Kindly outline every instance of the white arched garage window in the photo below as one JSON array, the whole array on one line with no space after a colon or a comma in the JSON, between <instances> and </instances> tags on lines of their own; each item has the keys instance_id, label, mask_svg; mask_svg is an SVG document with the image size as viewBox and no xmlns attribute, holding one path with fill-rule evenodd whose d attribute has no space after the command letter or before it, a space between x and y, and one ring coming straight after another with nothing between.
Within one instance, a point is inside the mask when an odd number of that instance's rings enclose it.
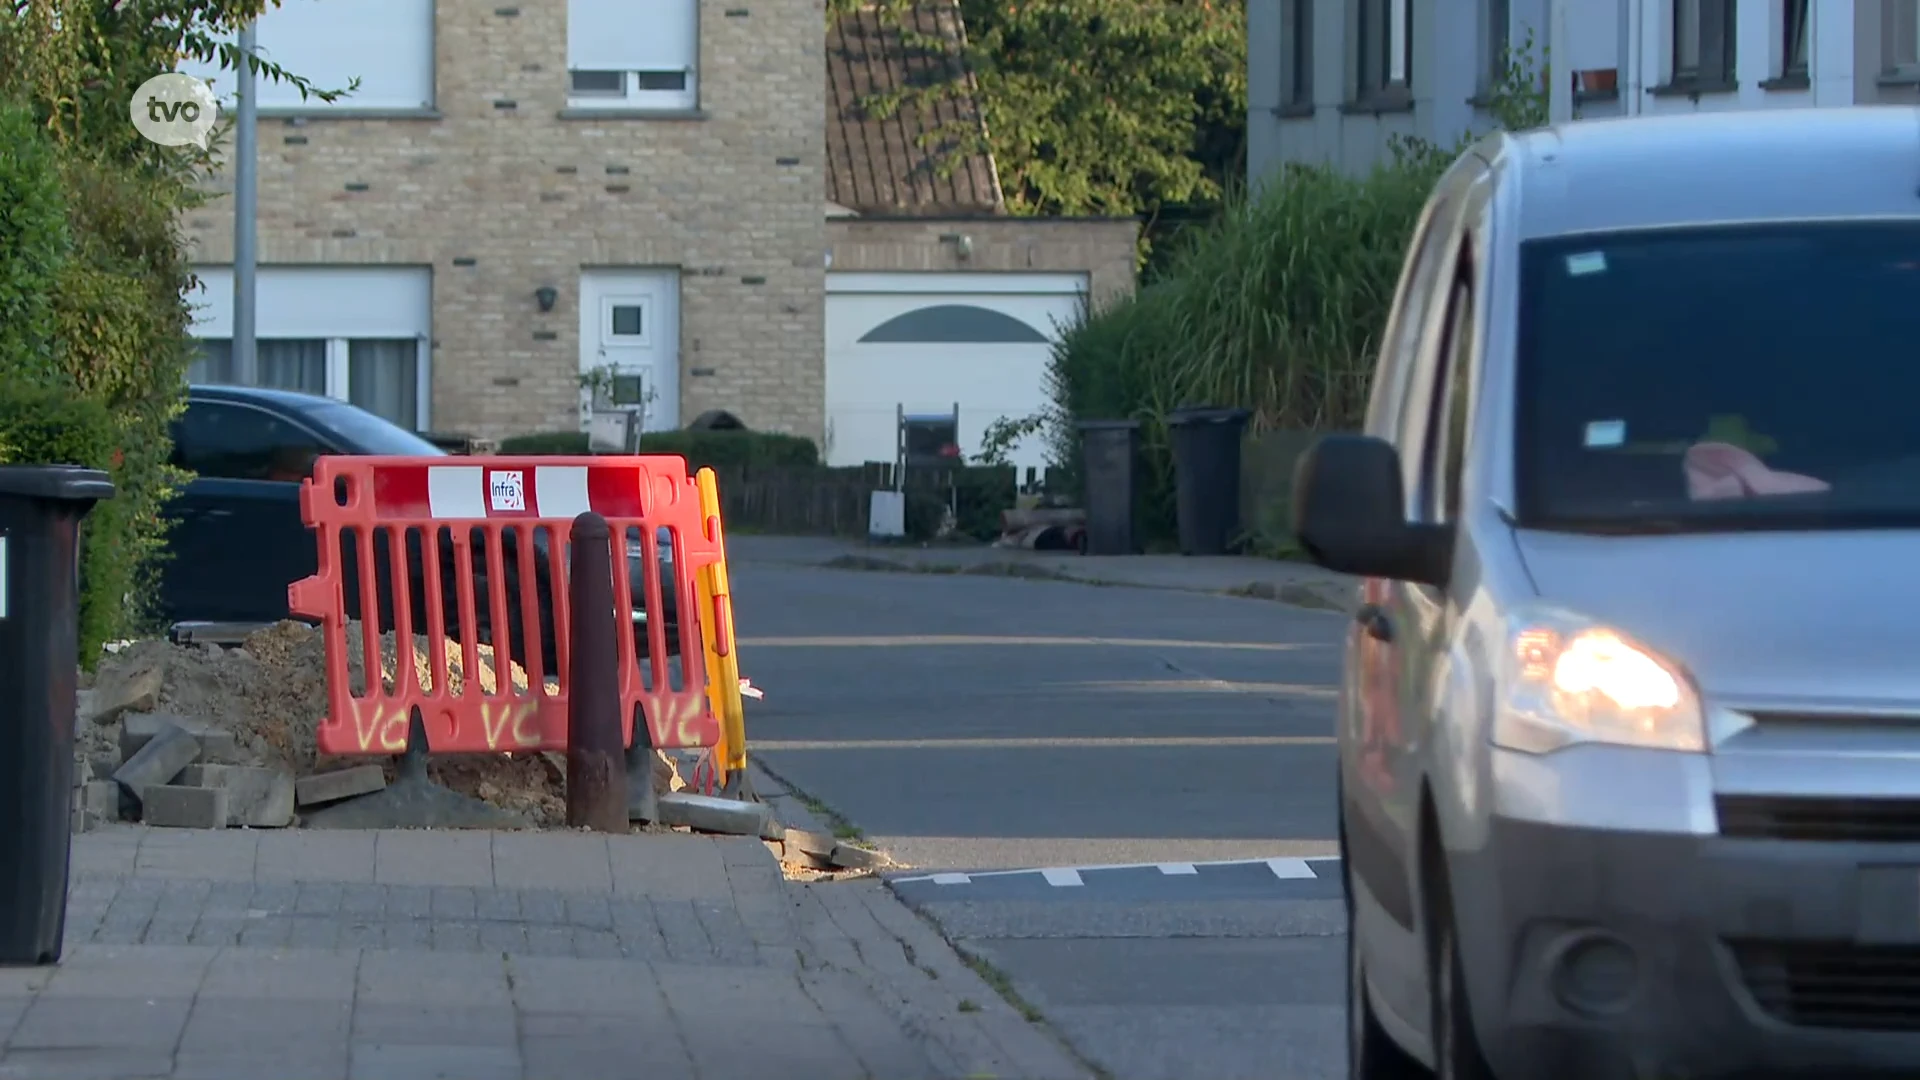
<instances>
[{"instance_id":1,"label":"white arched garage window","mask_svg":"<svg viewBox=\"0 0 1920 1080\"><path fill-rule=\"evenodd\" d=\"M1048 407L1047 370L1054 340L1084 309L1087 280L1082 274L1006 273L893 273L837 272L827 275L827 460L835 466L894 460L898 414L944 414L960 406L959 440L966 455L978 454L987 427L997 419L1025 417ZM1012 455L1017 466L1045 466L1043 441L1034 438Z\"/></svg>"},{"instance_id":2,"label":"white arched garage window","mask_svg":"<svg viewBox=\"0 0 1920 1080\"><path fill-rule=\"evenodd\" d=\"M967 304L936 304L916 309L895 317L869 331L859 339L861 343L976 344L1047 344L1049 339L1024 321L999 311Z\"/></svg>"}]
</instances>

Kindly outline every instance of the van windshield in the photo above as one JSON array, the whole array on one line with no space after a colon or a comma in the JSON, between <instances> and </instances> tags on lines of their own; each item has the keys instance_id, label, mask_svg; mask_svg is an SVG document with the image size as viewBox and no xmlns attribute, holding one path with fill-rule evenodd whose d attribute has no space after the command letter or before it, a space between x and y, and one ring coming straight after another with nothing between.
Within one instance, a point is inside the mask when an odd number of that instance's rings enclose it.
<instances>
[{"instance_id":1,"label":"van windshield","mask_svg":"<svg viewBox=\"0 0 1920 1080\"><path fill-rule=\"evenodd\" d=\"M1516 478L1521 523L1532 527L1631 532L1920 527L1920 222L1879 221L1672 229L1535 242L1523 248L1517 397Z\"/></svg>"}]
</instances>

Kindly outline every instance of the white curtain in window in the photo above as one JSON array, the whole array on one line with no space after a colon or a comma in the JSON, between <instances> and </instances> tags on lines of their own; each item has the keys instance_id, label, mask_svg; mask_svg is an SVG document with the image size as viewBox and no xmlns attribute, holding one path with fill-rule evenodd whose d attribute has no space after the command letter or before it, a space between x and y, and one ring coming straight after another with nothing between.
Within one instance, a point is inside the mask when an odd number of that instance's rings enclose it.
<instances>
[{"instance_id":1,"label":"white curtain in window","mask_svg":"<svg viewBox=\"0 0 1920 1080\"><path fill-rule=\"evenodd\" d=\"M1674 6L1673 35L1673 76L1677 78L1698 76L1702 59L1700 38L1701 18L1699 0L1673 0Z\"/></svg>"},{"instance_id":2,"label":"white curtain in window","mask_svg":"<svg viewBox=\"0 0 1920 1080\"><path fill-rule=\"evenodd\" d=\"M268 340L256 341L259 386L320 395L327 394L326 340L322 339L302 340Z\"/></svg>"},{"instance_id":3,"label":"white curtain in window","mask_svg":"<svg viewBox=\"0 0 1920 1080\"><path fill-rule=\"evenodd\" d=\"M1489 83L1489 89L1497 88L1506 78L1508 71L1508 51L1511 46L1511 27L1512 17L1510 0L1487 0L1484 11L1487 22L1485 40L1486 53L1484 71Z\"/></svg>"},{"instance_id":4,"label":"white curtain in window","mask_svg":"<svg viewBox=\"0 0 1920 1080\"><path fill-rule=\"evenodd\" d=\"M1408 58L1411 9L1408 0L1392 0L1389 6L1388 36L1389 50L1388 80L1392 83L1405 84L1408 79L1407 62Z\"/></svg>"},{"instance_id":5,"label":"white curtain in window","mask_svg":"<svg viewBox=\"0 0 1920 1080\"><path fill-rule=\"evenodd\" d=\"M1883 31L1885 66L1889 73L1910 74L1920 63L1920 0L1885 0Z\"/></svg>"},{"instance_id":6,"label":"white curtain in window","mask_svg":"<svg viewBox=\"0 0 1920 1080\"><path fill-rule=\"evenodd\" d=\"M189 363L186 376L188 384L214 385L232 383L232 350L231 341L226 339L198 339L199 355Z\"/></svg>"},{"instance_id":7,"label":"white curtain in window","mask_svg":"<svg viewBox=\"0 0 1920 1080\"><path fill-rule=\"evenodd\" d=\"M696 0L567 0L568 40L567 62L569 70L650 71L682 71L697 68Z\"/></svg>"},{"instance_id":8,"label":"white curtain in window","mask_svg":"<svg viewBox=\"0 0 1920 1080\"><path fill-rule=\"evenodd\" d=\"M382 417L408 430L415 430L418 424L418 394L417 371L419 345L415 339L359 339L348 343L348 397L352 404Z\"/></svg>"},{"instance_id":9,"label":"white curtain in window","mask_svg":"<svg viewBox=\"0 0 1920 1080\"><path fill-rule=\"evenodd\" d=\"M258 373L257 385L267 387L323 395L327 392L326 340L320 339L296 340L262 339L256 342ZM187 366L188 383L217 385L237 383L231 339L199 339L199 355Z\"/></svg>"}]
</instances>

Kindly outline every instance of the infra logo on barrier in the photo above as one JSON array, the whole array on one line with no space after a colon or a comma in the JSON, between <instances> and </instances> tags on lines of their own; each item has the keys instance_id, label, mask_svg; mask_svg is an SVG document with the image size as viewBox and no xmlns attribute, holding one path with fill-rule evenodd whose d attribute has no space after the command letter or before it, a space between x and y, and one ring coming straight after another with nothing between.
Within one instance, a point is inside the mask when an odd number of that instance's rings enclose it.
<instances>
[{"instance_id":1,"label":"infra logo on barrier","mask_svg":"<svg viewBox=\"0 0 1920 1080\"><path fill-rule=\"evenodd\" d=\"M495 511L524 511L526 507L526 488L524 471L496 471L489 474L489 494L491 509Z\"/></svg>"},{"instance_id":2,"label":"infra logo on barrier","mask_svg":"<svg viewBox=\"0 0 1920 1080\"><path fill-rule=\"evenodd\" d=\"M208 82L186 74L168 73L150 78L138 88L130 104L130 118L137 131L148 140L163 146L194 145L205 151L218 118L219 104Z\"/></svg>"}]
</instances>

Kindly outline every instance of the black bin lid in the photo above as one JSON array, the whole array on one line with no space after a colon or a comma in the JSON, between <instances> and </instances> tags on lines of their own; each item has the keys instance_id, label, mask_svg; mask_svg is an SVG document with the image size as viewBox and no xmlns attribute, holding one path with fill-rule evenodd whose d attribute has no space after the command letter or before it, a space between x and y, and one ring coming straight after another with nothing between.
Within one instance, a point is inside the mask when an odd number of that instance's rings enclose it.
<instances>
[{"instance_id":1,"label":"black bin lid","mask_svg":"<svg viewBox=\"0 0 1920 1080\"><path fill-rule=\"evenodd\" d=\"M1203 424L1222 424L1243 422L1250 418L1251 414L1250 410L1241 408L1220 406L1184 406L1169 413L1168 422L1169 426L1183 426Z\"/></svg>"},{"instance_id":2,"label":"black bin lid","mask_svg":"<svg viewBox=\"0 0 1920 1080\"><path fill-rule=\"evenodd\" d=\"M11 496L56 501L94 501L111 498L115 492L108 474L103 471L68 465L0 465L0 497Z\"/></svg>"}]
</instances>

